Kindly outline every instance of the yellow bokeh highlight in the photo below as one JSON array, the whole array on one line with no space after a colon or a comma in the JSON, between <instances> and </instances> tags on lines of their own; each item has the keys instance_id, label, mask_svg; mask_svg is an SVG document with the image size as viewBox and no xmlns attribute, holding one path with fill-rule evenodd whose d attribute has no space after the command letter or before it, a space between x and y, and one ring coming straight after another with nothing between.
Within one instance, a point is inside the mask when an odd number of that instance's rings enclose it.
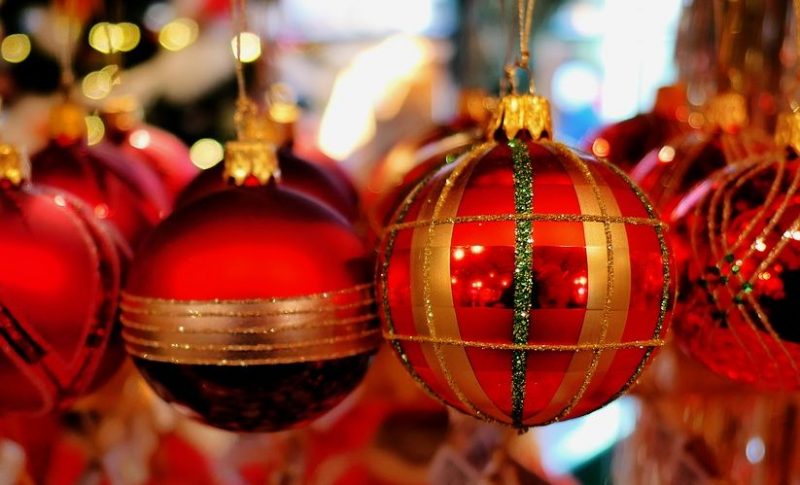
<instances>
[{"instance_id":1,"label":"yellow bokeh highlight","mask_svg":"<svg viewBox=\"0 0 800 485\"><path fill-rule=\"evenodd\" d=\"M199 31L199 26L194 20L186 18L178 18L165 25L159 32L159 42L163 48L172 51L179 51L187 47L196 41Z\"/></svg>"},{"instance_id":2,"label":"yellow bokeh highlight","mask_svg":"<svg viewBox=\"0 0 800 485\"><path fill-rule=\"evenodd\" d=\"M106 70L101 70L99 71L94 71L85 76L81 84L82 93L88 98L94 100L99 100L107 97L110 93L113 86L113 75Z\"/></svg>"},{"instance_id":3,"label":"yellow bokeh highlight","mask_svg":"<svg viewBox=\"0 0 800 485\"><path fill-rule=\"evenodd\" d=\"M5 37L0 45L0 52L4 60L11 63L18 63L24 61L29 55L31 51L31 43L29 37L25 34L18 33Z\"/></svg>"},{"instance_id":4,"label":"yellow bokeh highlight","mask_svg":"<svg viewBox=\"0 0 800 485\"><path fill-rule=\"evenodd\" d=\"M262 52L261 47L261 39L257 34L250 32L243 32L240 34L241 42L241 46L238 45L237 36L234 36L231 42L232 51L235 58L236 58L240 48L241 50L241 62L246 63L254 62L256 60L260 57Z\"/></svg>"},{"instance_id":5,"label":"yellow bokeh highlight","mask_svg":"<svg viewBox=\"0 0 800 485\"><path fill-rule=\"evenodd\" d=\"M89 146L95 145L101 142L105 134L105 127L103 122L99 116L91 115L86 117L85 120L87 131L87 142Z\"/></svg>"},{"instance_id":6,"label":"yellow bokeh highlight","mask_svg":"<svg viewBox=\"0 0 800 485\"><path fill-rule=\"evenodd\" d=\"M115 52L127 52L132 50L139 44L141 37L140 29L136 24L125 22L116 24L105 22L101 22L96 24L90 29L88 38L90 46L101 53L109 54Z\"/></svg>"},{"instance_id":7,"label":"yellow bokeh highlight","mask_svg":"<svg viewBox=\"0 0 800 485\"><path fill-rule=\"evenodd\" d=\"M204 169L210 168L218 164L224 157L224 148L222 144L213 139L208 138L204 138L195 142L190 149L190 158L193 164L199 168Z\"/></svg>"}]
</instances>

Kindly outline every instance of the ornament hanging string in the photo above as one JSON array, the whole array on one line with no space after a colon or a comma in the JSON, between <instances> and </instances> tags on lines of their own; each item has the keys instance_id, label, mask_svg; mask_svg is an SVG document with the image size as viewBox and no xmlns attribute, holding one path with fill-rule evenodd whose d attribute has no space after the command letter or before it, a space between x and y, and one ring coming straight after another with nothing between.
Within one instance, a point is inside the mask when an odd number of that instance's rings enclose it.
<instances>
[{"instance_id":1,"label":"ornament hanging string","mask_svg":"<svg viewBox=\"0 0 800 485\"><path fill-rule=\"evenodd\" d=\"M75 81L75 75L73 69L74 43L74 37L76 36L75 25L78 21L76 10L76 0L68 0L65 13L66 21L66 40L62 50L60 59L61 65L61 89L65 97L69 97L69 93Z\"/></svg>"},{"instance_id":2,"label":"ornament hanging string","mask_svg":"<svg viewBox=\"0 0 800 485\"><path fill-rule=\"evenodd\" d=\"M237 101L237 111L235 119L237 138L241 140L244 136L244 114L250 109L251 104L247 96L244 72L244 68L241 55L242 53L242 34L247 30L246 16L247 7L246 0L231 0L231 13L233 22L237 31L235 47L236 51L235 60L235 70L238 94Z\"/></svg>"},{"instance_id":3,"label":"ornament hanging string","mask_svg":"<svg viewBox=\"0 0 800 485\"><path fill-rule=\"evenodd\" d=\"M524 69L528 69L530 53L529 52L529 46L532 23L533 13L535 6L535 0L518 0L518 22L520 49L520 53L519 66Z\"/></svg>"}]
</instances>

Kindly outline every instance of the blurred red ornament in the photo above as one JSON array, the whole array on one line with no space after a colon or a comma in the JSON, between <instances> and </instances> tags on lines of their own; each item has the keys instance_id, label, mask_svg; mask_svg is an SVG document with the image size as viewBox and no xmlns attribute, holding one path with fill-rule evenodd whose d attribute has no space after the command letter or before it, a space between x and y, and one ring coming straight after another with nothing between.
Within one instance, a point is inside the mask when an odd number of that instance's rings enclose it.
<instances>
[{"instance_id":1,"label":"blurred red ornament","mask_svg":"<svg viewBox=\"0 0 800 485\"><path fill-rule=\"evenodd\" d=\"M111 335L119 292L120 264L113 242L84 205L67 194L28 185L23 165L13 148L3 145L0 149L0 255L3 259L3 270L0 274L0 326L2 333L0 360L0 413L13 412L44 413L68 405L115 370L100 367L114 365L113 361L103 361Z\"/></svg>"},{"instance_id":2,"label":"blurred red ornament","mask_svg":"<svg viewBox=\"0 0 800 485\"><path fill-rule=\"evenodd\" d=\"M685 87L680 84L659 88L653 110L607 126L592 136L585 147L597 157L607 159L628 173L650 151L660 147L675 137L691 131L689 121L689 109L686 103Z\"/></svg>"},{"instance_id":3,"label":"blurred red ornament","mask_svg":"<svg viewBox=\"0 0 800 485\"><path fill-rule=\"evenodd\" d=\"M797 325L797 302L800 296L800 161L792 147L787 158L785 146L800 147L800 116L793 114L781 117L778 128L780 143L769 152L756 154L745 163L723 169L686 197L677 210L676 228L685 233L689 246L689 262L681 282L681 300L676 312L676 335L683 348L713 371L732 380L749 383L764 389L800 389L800 331Z\"/></svg>"},{"instance_id":4,"label":"blurred red ornament","mask_svg":"<svg viewBox=\"0 0 800 485\"><path fill-rule=\"evenodd\" d=\"M106 129L106 137L113 144L118 147L126 154L145 163L161 180L172 203L178 195L192 180L200 170L192 163L188 147L174 135L157 127L143 123L141 107L134 99L125 97L112 99L104 106L102 114Z\"/></svg>"},{"instance_id":5,"label":"blurred red ornament","mask_svg":"<svg viewBox=\"0 0 800 485\"><path fill-rule=\"evenodd\" d=\"M445 403L468 414L522 428L580 416L600 408L624 392L635 381L656 347L660 346L669 321L672 295L670 258L662 224L638 188L611 165L583 155L548 139L551 133L549 107L543 98L513 95L502 99L500 114L490 126L498 140L480 144L448 166L432 173L408 196L385 234L379 253L377 296L385 334L412 375Z\"/></svg>"},{"instance_id":6,"label":"blurred red ornament","mask_svg":"<svg viewBox=\"0 0 800 485\"><path fill-rule=\"evenodd\" d=\"M297 156L287 147L283 147L278 150L281 186L296 190L329 206L349 220L354 221L358 219L359 212L357 203L344 187L322 168ZM214 167L204 170L191 182L178 198L176 207L185 207L210 194L227 189L228 186L223 176L224 164L220 163Z\"/></svg>"},{"instance_id":7,"label":"blurred red ornament","mask_svg":"<svg viewBox=\"0 0 800 485\"><path fill-rule=\"evenodd\" d=\"M467 90L462 91L459 102L459 113L452 122L434 128L421 136L400 143L393 148L371 169L366 188L362 192L362 201L372 233L379 236L396 209L414 185L429 171L446 163L447 154L458 155L481 138L483 127L487 122L496 101L488 96L481 90Z\"/></svg>"},{"instance_id":8,"label":"blurred red ornament","mask_svg":"<svg viewBox=\"0 0 800 485\"><path fill-rule=\"evenodd\" d=\"M226 175L235 184L182 207L160 225L139 253L123 297L124 336L133 361L158 394L208 424L235 431L273 431L298 426L325 413L341 401L361 380L378 342L371 286L371 258L368 250L345 219L324 204L270 180L275 171L277 155L267 142L229 142L225 162Z\"/></svg>"},{"instance_id":9,"label":"blurred red ornament","mask_svg":"<svg viewBox=\"0 0 800 485\"><path fill-rule=\"evenodd\" d=\"M51 186L67 191L78 197L92 208L96 217L110 222L134 249L142 239L168 211L170 207L165 190L158 178L149 168L125 155L122 151L106 143L88 146L85 141L85 127L82 108L67 103L56 107L53 114L53 135L48 145L32 157L34 183Z\"/></svg>"},{"instance_id":10,"label":"blurred red ornament","mask_svg":"<svg viewBox=\"0 0 800 485\"><path fill-rule=\"evenodd\" d=\"M669 219L671 213L679 201L696 185L718 170L728 165L744 161L747 156L769 150L772 145L772 139L765 133L747 126L747 118L745 100L739 94L728 93L714 98L706 108L705 119L706 130L691 132L670 141L665 145L653 150L645 156L631 172L632 179L639 184L665 219Z\"/></svg>"}]
</instances>

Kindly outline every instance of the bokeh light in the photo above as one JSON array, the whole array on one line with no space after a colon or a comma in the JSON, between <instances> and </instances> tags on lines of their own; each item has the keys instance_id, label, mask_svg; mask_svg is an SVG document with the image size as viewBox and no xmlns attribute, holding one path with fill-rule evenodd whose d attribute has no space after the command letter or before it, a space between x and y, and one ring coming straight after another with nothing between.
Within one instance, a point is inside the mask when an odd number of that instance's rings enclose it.
<instances>
[{"instance_id":1,"label":"bokeh light","mask_svg":"<svg viewBox=\"0 0 800 485\"><path fill-rule=\"evenodd\" d=\"M124 36L123 31L118 25L106 22L101 22L96 24L90 29L88 39L89 45L94 49L102 53L108 54L119 51L122 44Z\"/></svg>"},{"instance_id":2,"label":"bokeh light","mask_svg":"<svg viewBox=\"0 0 800 485\"><path fill-rule=\"evenodd\" d=\"M18 63L24 61L30 53L31 49L31 43L29 37L25 34L18 33L5 37L0 45L0 52L5 61L13 63Z\"/></svg>"},{"instance_id":3,"label":"bokeh light","mask_svg":"<svg viewBox=\"0 0 800 485\"><path fill-rule=\"evenodd\" d=\"M236 58L240 48L241 49L241 54L240 58L241 62L246 63L253 62L259 58L261 54L261 42L260 38L257 34L250 32L242 32L239 36L241 39L241 46L239 47L236 36L235 35L231 41L231 47L235 58Z\"/></svg>"},{"instance_id":4,"label":"bokeh light","mask_svg":"<svg viewBox=\"0 0 800 485\"><path fill-rule=\"evenodd\" d=\"M199 26L194 20L187 18L178 18L168 23L160 30L158 39L162 47L171 51L179 51L189 46L195 42L199 33Z\"/></svg>"},{"instance_id":5,"label":"bokeh light","mask_svg":"<svg viewBox=\"0 0 800 485\"><path fill-rule=\"evenodd\" d=\"M94 71L86 75L82 80L81 87L83 95L92 100L99 100L105 98L110 94L113 84L113 75L107 70L100 70L98 71Z\"/></svg>"},{"instance_id":6,"label":"bokeh light","mask_svg":"<svg viewBox=\"0 0 800 485\"><path fill-rule=\"evenodd\" d=\"M87 143L91 146L101 142L105 134L105 127L101 118L95 115L86 116L85 120L87 131Z\"/></svg>"},{"instance_id":7,"label":"bokeh light","mask_svg":"<svg viewBox=\"0 0 800 485\"><path fill-rule=\"evenodd\" d=\"M204 138L195 142L190 149L190 157L193 164L199 168L204 169L210 168L218 164L224 157L224 147L216 140L208 138Z\"/></svg>"}]
</instances>

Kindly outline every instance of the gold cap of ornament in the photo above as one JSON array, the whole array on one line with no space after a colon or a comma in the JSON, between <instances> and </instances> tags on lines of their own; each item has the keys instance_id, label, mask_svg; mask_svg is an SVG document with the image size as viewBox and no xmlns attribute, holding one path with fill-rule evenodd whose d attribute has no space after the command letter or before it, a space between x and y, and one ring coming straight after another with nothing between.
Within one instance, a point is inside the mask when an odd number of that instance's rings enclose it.
<instances>
[{"instance_id":1,"label":"gold cap of ornament","mask_svg":"<svg viewBox=\"0 0 800 485\"><path fill-rule=\"evenodd\" d=\"M250 179L254 179L263 185L269 182L278 173L278 163L276 149L274 144L261 140L246 139L227 142L225 146L224 179L232 181L236 186L242 186Z\"/></svg>"},{"instance_id":2,"label":"gold cap of ornament","mask_svg":"<svg viewBox=\"0 0 800 485\"><path fill-rule=\"evenodd\" d=\"M800 112L793 112L791 113L780 113L777 119L775 131L775 141L779 146L790 147L800 154Z\"/></svg>"},{"instance_id":3,"label":"gold cap of ornament","mask_svg":"<svg viewBox=\"0 0 800 485\"><path fill-rule=\"evenodd\" d=\"M101 116L106 125L118 131L125 132L132 130L142 122L144 115L142 107L138 100L132 96L120 96L112 98L105 102L100 111Z\"/></svg>"},{"instance_id":4,"label":"gold cap of ornament","mask_svg":"<svg viewBox=\"0 0 800 485\"><path fill-rule=\"evenodd\" d=\"M706 127L709 129L720 128L724 130L728 130L746 125L748 121L747 104L745 98L740 94L732 92L727 92L716 95L709 100L704 109L704 113L706 121Z\"/></svg>"},{"instance_id":5,"label":"gold cap of ornament","mask_svg":"<svg viewBox=\"0 0 800 485\"><path fill-rule=\"evenodd\" d=\"M489 124L488 131L489 136L493 137L500 129L509 140L515 138L520 131L525 130L535 139L548 138L552 135L552 122L549 102L546 98L530 94L509 94L500 99L498 107L493 119Z\"/></svg>"},{"instance_id":6,"label":"gold cap of ornament","mask_svg":"<svg viewBox=\"0 0 800 485\"><path fill-rule=\"evenodd\" d=\"M27 159L19 153L19 151L12 145L4 143L0 143L0 181L4 180L10 182L13 186L18 187L30 179L30 165Z\"/></svg>"},{"instance_id":7,"label":"gold cap of ornament","mask_svg":"<svg viewBox=\"0 0 800 485\"><path fill-rule=\"evenodd\" d=\"M76 140L85 138L87 130L85 118L86 112L82 105L69 101L65 101L54 106L51 110L49 123L50 137L63 140Z\"/></svg>"}]
</instances>

